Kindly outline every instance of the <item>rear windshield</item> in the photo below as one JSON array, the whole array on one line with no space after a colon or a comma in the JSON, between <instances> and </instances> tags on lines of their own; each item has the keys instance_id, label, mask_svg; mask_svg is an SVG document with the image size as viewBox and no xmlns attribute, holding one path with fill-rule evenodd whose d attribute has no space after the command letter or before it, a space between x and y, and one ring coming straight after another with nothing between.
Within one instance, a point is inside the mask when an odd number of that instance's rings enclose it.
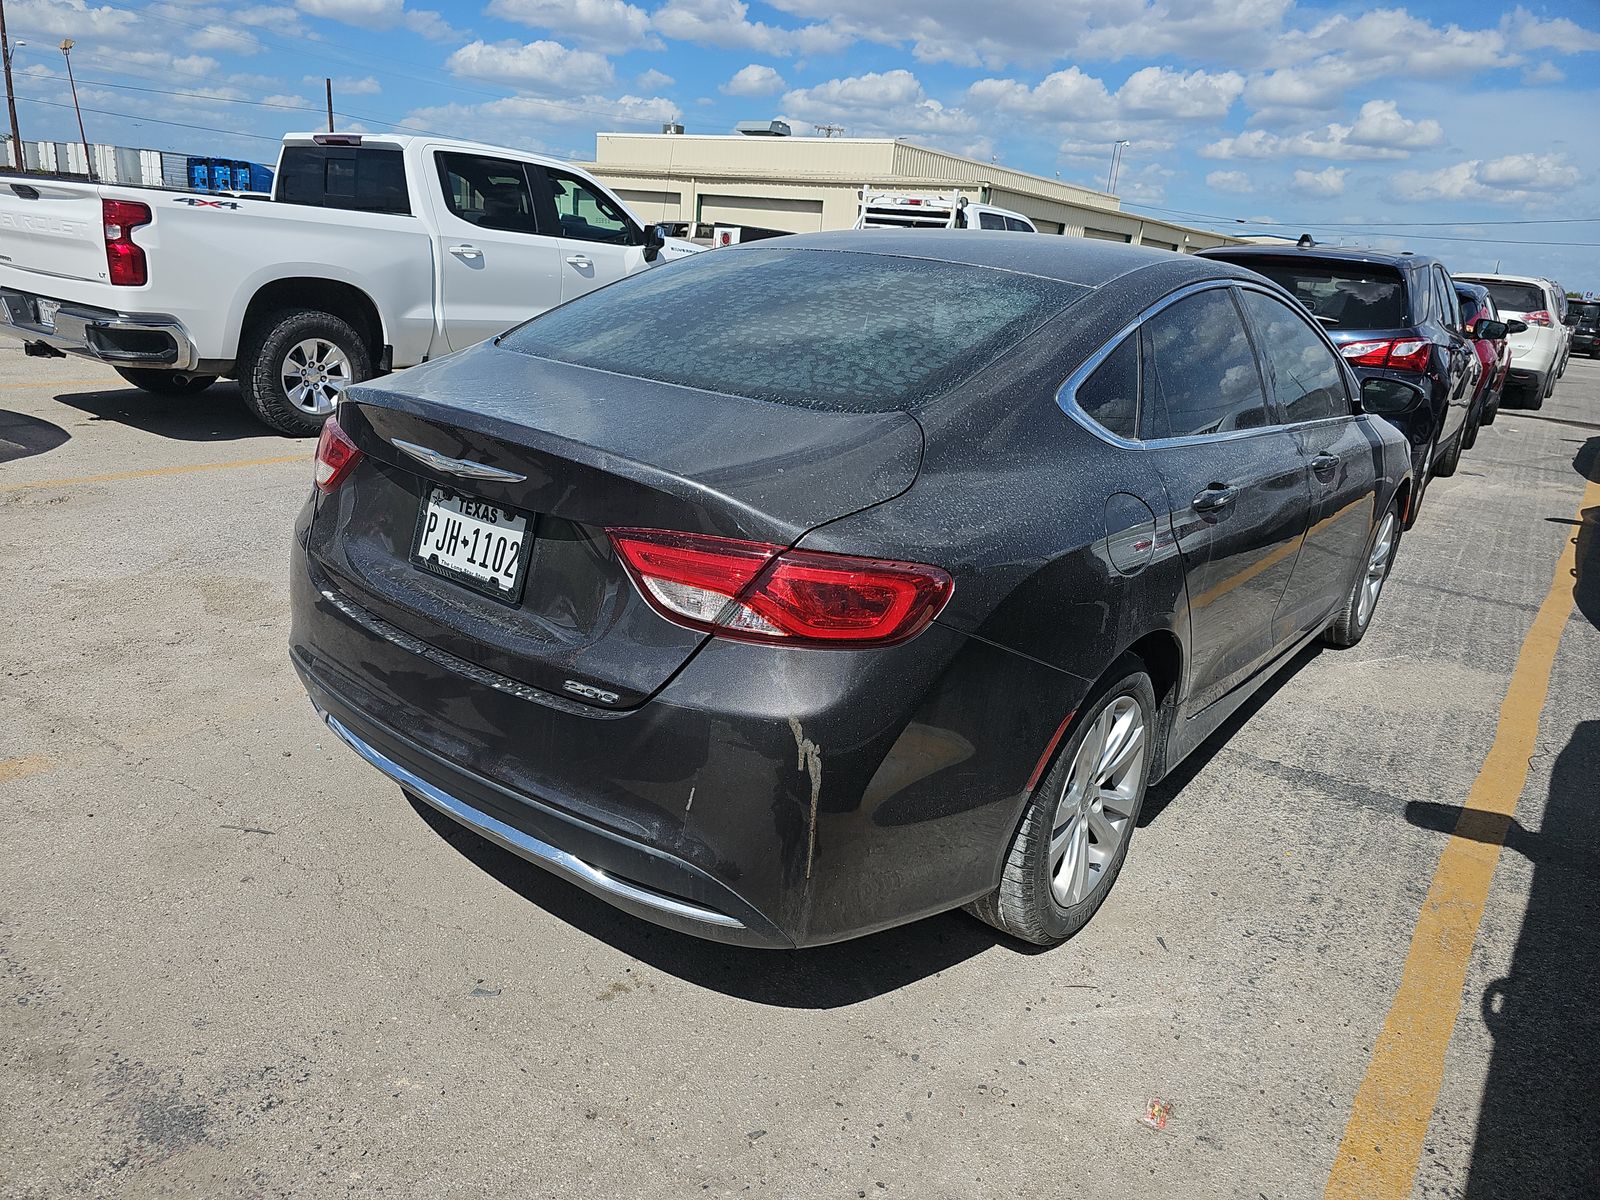
<instances>
[{"instance_id":1,"label":"rear windshield","mask_svg":"<svg viewBox=\"0 0 1600 1200\"><path fill-rule=\"evenodd\" d=\"M658 266L560 306L504 335L500 344L526 354L668 383L828 411L871 412L905 409L941 393L1089 292L1089 288L1017 273L923 259L851 252L744 248L712 251Z\"/></svg>"},{"instance_id":2,"label":"rear windshield","mask_svg":"<svg viewBox=\"0 0 1600 1200\"><path fill-rule=\"evenodd\" d=\"M410 209L401 150L373 147L289 146L283 150L277 180L276 200L285 203L368 212L410 215Z\"/></svg>"},{"instance_id":3,"label":"rear windshield","mask_svg":"<svg viewBox=\"0 0 1600 1200\"><path fill-rule=\"evenodd\" d=\"M1577 323L1587 327L1595 326L1600 320L1600 304L1592 303L1574 303L1571 307L1571 312L1575 313Z\"/></svg>"},{"instance_id":4,"label":"rear windshield","mask_svg":"<svg viewBox=\"0 0 1600 1200\"><path fill-rule=\"evenodd\" d=\"M1487 289L1497 306L1502 312L1527 313L1545 309L1547 305L1543 290L1536 285L1508 282L1482 281L1481 285Z\"/></svg>"},{"instance_id":5,"label":"rear windshield","mask_svg":"<svg viewBox=\"0 0 1600 1200\"><path fill-rule=\"evenodd\" d=\"M1311 262L1277 262L1239 259L1239 263L1273 280L1292 293L1325 327L1345 329L1393 329L1407 324L1404 288L1397 272L1364 264L1326 264Z\"/></svg>"}]
</instances>

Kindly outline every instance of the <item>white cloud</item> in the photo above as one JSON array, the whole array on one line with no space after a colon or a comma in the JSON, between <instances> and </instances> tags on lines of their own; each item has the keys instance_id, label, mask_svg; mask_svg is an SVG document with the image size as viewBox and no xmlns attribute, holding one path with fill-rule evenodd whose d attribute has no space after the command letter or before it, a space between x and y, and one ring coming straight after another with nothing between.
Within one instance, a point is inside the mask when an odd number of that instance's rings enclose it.
<instances>
[{"instance_id":1,"label":"white cloud","mask_svg":"<svg viewBox=\"0 0 1600 1200\"><path fill-rule=\"evenodd\" d=\"M748 5L741 0L670 0L653 15L653 27L669 38L730 49L747 49L775 55L834 52L849 44L852 38L825 24L815 24L796 29L788 29L748 20Z\"/></svg>"},{"instance_id":2,"label":"white cloud","mask_svg":"<svg viewBox=\"0 0 1600 1200\"><path fill-rule=\"evenodd\" d=\"M1235 170L1209 172L1204 178L1207 186L1217 191L1239 194L1253 192L1254 186L1250 177L1246 172Z\"/></svg>"},{"instance_id":3,"label":"white cloud","mask_svg":"<svg viewBox=\"0 0 1600 1200\"><path fill-rule=\"evenodd\" d=\"M381 93L382 85L375 76L369 75L361 78L343 77L333 77L332 84L336 96L361 95L373 95ZM306 85L321 88L324 81L324 76L306 75L302 81Z\"/></svg>"},{"instance_id":4,"label":"white cloud","mask_svg":"<svg viewBox=\"0 0 1600 1200\"><path fill-rule=\"evenodd\" d=\"M845 126L852 136L888 136L919 135L917 140L934 142L979 157L988 157L994 148L977 116L960 108L947 106L927 95L916 76L905 69L834 79L811 88L791 90L782 96L781 106L803 124L837 124Z\"/></svg>"},{"instance_id":5,"label":"white cloud","mask_svg":"<svg viewBox=\"0 0 1600 1200\"><path fill-rule=\"evenodd\" d=\"M264 48L259 40L250 32L218 24L208 24L198 29L187 38L188 44L196 50L220 52L250 56L260 53Z\"/></svg>"},{"instance_id":6,"label":"white cloud","mask_svg":"<svg viewBox=\"0 0 1600 1200\"><path fill-rule=\"evenodd\" d=\"M594 152L593 131L645 127L658 130L661 124L680 119L682 110L667 98L626 95L615 98L597 94L569 97L559 101L529 96L513 96L474 105L454 104L423 108L410 112L403 123L410 128L568 157L587 158Z\"/></svg>"},{"instance_id":7,"label":"white cloud","mask_svg":"<svg viewBox=\"0 0 1600 1200\"><path fill-rule=\"evenodd\" d=\"M673 77L651 67L636 77L636 82L639 88L644 91L657 91L676 82Z\"/></svg>"},{"instance_id":8,"label":"white cloud","mask_svg":"<svg viewBox=\"0 0 1600 1200\"><path fill-rule=\"evenodd\" d=\"M1391 181L1392 191L1397 198L1410 201L1450 201L1479 200L1494 203L1518 204L1573 187L1581 181L1581 173L1564 155L1523 153L1490 160L1470 160L1429 172L1398 172Z\"/></svg>"},{"instance_id":9,"label":"white cloud","mask_svg":"<svg viewBox=\"0 0 1600 1200\"><path fill-rule=\"evenodd\" d=\"M1441 124L1433 119L1412 120L1401 115L1394 101L1374 100L1363 105L1352 125L1330 123L1319 130L1308 130L1282 135L1258 129L1223 138L1201 147L1200 156L1212 159L1258 159L1300 157L1340 160L1379 160L1407 158L1413 150L1439 144L1445 139Z\"/></svg>"},{"instance_id":10,"label":"white cloud","mask_svg":"<svg viewBox=\"0 0 1600 1200\"><path fill-rule=\"evenodd\" d=\"M719 90L728 95L752 97L770 95L784 90L787 85L781 75L768 65L750 64L736 72Z\"/></svg>"},{"instance_id":11,"label":"white cloud","mask_svg":"<svg viewBox=\"0 0 1600 1200\"><path fill-rule=\"evenodd\" d=\"M1541 19L1520 6L1502 20L1502 26L1512 43L1521 48L1533 51L1551 50L1561 54L1572 54L1600 50L1600 32L1586 28L1567 18Z\"/></svg>"},{"instance_id":12,"label":"white cloud","mask_svg":"<svg viewBox=\"0 0 1600 1200\"><path fill-rule=\"evenodd\" d=\"M1566 79L1566 73L1551 61L1543 61L1536 65L1525 69L1522 74L1522 83L1533 86L1560 83Z\"/></svg>"},{"instance_id":13,"label":"white cloud","mask_svg":"<svg viewBox=\"0 0 1600 1200\"><path fill-rule=\"evenodd\" d=\"M515 86L566 94L606 87L614 81L614 71L608 59L596 52L571 49L556 42L545 40L523 43L512 40L491 44L478 40L463 46L450 55L445 65L454 74L464 77L497 81Z\"/></svg>"},{"instance_id":14,"label":"white cloud","mask_svg":"<svg viewBox=\"0 0 1600 1200\"><path fill-rule=\"evenodd\" d=\"M624 0L491 0L486 10L489 15L537 28L547 29L577 44L602 48L611 53L620 53L632 49L662 46L650 32L651 18L645 10Z\"/></svg>"},{"instance_id":15,"label":"white cloud","mask_svg":"<svg viewBox=\"0 0 1600 1200\"><path fill-rule=\"evenodd\" d=\"M1317 172L1300 169L1294 172L1289 186L1294 191L1303 195L1315 197L1330 197L1339 195L1344 192L1347 168L1330 167Z\"/></svg>"},{"instance_id":16,"label":"white cloud","mask_svg":"<svg viewBox=\"0 0 1600 1200\"><path fill-rule=\"evenodd\" d=\"M302 13L365 29L382 30L403 27L432 39L441 40L454 36L454 32L437 11L406 9L403 0L295 0L296 6Z\"/></svg>"},{"instance_id":17,"label":"white cloud","mask_svg":"<svg viewBox=\"0 0 1600 1200\"><path fill-rule=\"evenodd\" d=\"M1121 109L1128 115L1166 117L1183 120L1218 118L1224 117L1245 87L1244 77L1235 72L1213 73L1197 70L1186 74L1163 67L1145 67L1130 76L1115 95Z\"/></svg>"}]
</instances>

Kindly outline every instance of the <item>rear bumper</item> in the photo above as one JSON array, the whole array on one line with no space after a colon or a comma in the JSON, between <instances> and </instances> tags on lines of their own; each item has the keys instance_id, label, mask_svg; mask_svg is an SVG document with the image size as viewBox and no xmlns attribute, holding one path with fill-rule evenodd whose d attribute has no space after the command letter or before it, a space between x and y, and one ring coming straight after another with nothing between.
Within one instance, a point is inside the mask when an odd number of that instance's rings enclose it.
<instances>
[{"instance_id":1,"label":"rear bumper","mask_svg":"<svg viewBox=\"0 0 1600 1200\"><path fill-rule=\"evenodd\" d=\"M199 354L190 333L178 318L165 314L120 312L54 300L37 294L0 288L0 335L20 341L26 346L44 346L60 353L80 356L120 366L178 370L190 370L199 364Z\"/></svg>"}]
</instances>

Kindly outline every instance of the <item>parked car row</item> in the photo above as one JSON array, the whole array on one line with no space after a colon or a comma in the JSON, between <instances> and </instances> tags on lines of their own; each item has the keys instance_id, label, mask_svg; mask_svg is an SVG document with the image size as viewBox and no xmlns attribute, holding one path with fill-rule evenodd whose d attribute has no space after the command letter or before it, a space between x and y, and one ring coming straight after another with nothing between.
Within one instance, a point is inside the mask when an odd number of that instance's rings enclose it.
<instances>
[{"instance_id":1,"label":"parked car row","mask_svg":"<svg viewBox=\"0 0 1600 1200\"><path fill-rule=\"evenodd\" d=\"M753 946L790 947L837 941L959 906L1017 938L1050 945L1082 927L1105 899L1128 851L1145 795L1310 642L1353 646L1369 628L1421 484L1406 438L1383 416L1431 404L1429 370L1463 381L1474 352L1365 372L1289 288L1226 260L1082 240L950 230L810 234L728 247L591 292L464 352L349 389L319 440L315 487L294 528L292 661L329 728L416 800L630 912L691 934ZM1444 339L1442 311L1409 326L1409 301L1375 288L1394 341ZM1442 305L1431 266L1405 278Z\"/></svg>"}]
</instances>

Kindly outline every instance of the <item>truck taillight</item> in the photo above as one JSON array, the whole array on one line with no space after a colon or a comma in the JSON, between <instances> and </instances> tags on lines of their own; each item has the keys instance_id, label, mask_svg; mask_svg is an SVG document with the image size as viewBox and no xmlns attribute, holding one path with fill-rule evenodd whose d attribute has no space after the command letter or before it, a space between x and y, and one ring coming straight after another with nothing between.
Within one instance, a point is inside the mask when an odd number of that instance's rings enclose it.
<instances>
[{"instance_id":1,"label":"truck taillight","mask_svg":"<svg viewBox=\"0 0 1600 1200\"><path fill-rule=\"evenodd\" d=\"M143 249L133 241L132 233L135 228L149 224L153 220L150 206L139 202L105 199L102 202L104 231L109 281L115 286L144 286L148 281L147 261Z\"/></svg>"}]
</instances>

